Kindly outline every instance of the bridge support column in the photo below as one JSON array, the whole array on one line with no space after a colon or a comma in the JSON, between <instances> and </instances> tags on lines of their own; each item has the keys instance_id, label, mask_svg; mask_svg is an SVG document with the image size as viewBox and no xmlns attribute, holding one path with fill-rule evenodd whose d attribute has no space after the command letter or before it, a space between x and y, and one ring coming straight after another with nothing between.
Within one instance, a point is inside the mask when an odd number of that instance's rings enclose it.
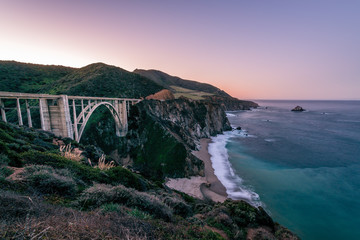
<instances>
[{"instance_id":1,"label":"bridge support column","mask_svg":"<svg viewBox=\"0 0 360 240\"><path fill-rule=\"evenodd\" d=\"M47 99L44 98L40 98L39 100L40 116L41 126L42 130L49 131L51 131L50 115L48 106Z\"/></svg>"},{"instance_id":2,"label":"bridge support column","mask_svg":"<svg viewBox=\"0 0 360 240\"><path fill-rule=\"evenodd\" d=\"M22 116L21 112L20 101L18 97L16 103L17 108L18 122L21 127L23 124Z\"/></svg>"},{"instance_id":3,"label":"bridge support column","mask_svg":"<svg viewBox=\"0 0 360 240\"><path fill-rule=\"evenodd\" d=\"M62 136L72 138L70 139L74 139L73 132L72 124L70 115L70 111L69 106L68 99L67 95L61 95L59 99L58 100L58 108L60 113L60 117L61 127L60 126L61 134Z\"/></svg>"},{"instance_id":4,"label":"bridge support column","mask_svg":"<svg viewBox=\"0 0 360 240\"><path fill-rule=\"evenodd\" d=\"M7 122L5 109L4 102L3 103L2 99L0 99L0 105L1 111L2 121Z\"/></svg>"},{"instance_id":5,"label":"bridge support column","mask_svg":"<svg viewBox=\"0 0 360 240\"><path fill-rule=\"evenodd\" d=\"M29 100L25 100L27 115L28 121L28 125L31 129L32 126L32 122L31 115L30 107L28 101Z\"/></svg>"}]
</instances>

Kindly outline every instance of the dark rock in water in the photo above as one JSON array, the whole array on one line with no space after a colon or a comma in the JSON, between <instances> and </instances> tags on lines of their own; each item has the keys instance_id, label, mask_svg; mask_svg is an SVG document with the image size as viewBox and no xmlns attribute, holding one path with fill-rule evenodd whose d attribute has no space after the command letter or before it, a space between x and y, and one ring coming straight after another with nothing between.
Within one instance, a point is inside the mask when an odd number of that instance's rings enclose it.
<instances>
[{"instance_id":1,"label":"dark rock in water","mask_svg":"<svg viewBox=\"0 0 360 240\"><path fill-rule=\"evenodd\" d=\"M306 110L301 107L301 106L297 106L290 111L292 111L301 112Z\"/></svg>"},{"instance_id":2,"label":"dark rock in water","mask_svg":"<svg viewBox=\"0 0 360 240\"><path fill-rule=\"evenodd\" d=\"M242 128L240 126L235 129L237 130L241 130Z\"/></svg>"}]
</instances>

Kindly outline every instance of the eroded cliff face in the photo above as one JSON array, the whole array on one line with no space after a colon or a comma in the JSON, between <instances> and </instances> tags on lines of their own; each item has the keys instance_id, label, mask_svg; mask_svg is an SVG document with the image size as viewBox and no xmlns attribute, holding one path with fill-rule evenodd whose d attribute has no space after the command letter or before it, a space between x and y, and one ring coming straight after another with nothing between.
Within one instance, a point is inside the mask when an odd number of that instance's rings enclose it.
<instances>
[{"instance_id":1,"label":"eroded cliff face","mask_svg":"<svg viewBox=\"0 0 360 240\"><path fill-rule=\"evenodd\" d=\"M133 161L133 167L139 170L157 178L166 176L175 177L184 177L194 175L203 175L204 163L190 152L197 149L200 138L206 138L231 129L230 124L222 107L218 104L214 104L202 101L194 101L186 99L176 99L167 101L145 100L134 106L133 106L129 120L129 131L124 144L123 152L130 152L130 157Z\"/></svg>"},{"instance_id":2,"label":"eroded cliff face","mask_svg":"<svg viewBox=\"0 0 360 240\"><path fill-rule=\"evenodd\" d=\"M231 127L224 110L220 104L206 102L204 101L197 101L186 99L175 99L177 100L165 101L147 101L143 103L143 109L157 121L165 127L174 135L179 138L190 148L194 150L198 148L199 138L207 138L231 129Z\"/></svg>"},{"instance_id":3,"label":"eroded cliff face","mask_svg":"<svg viewBox=\"0 0 360 240\"><path fill-rule=\"evenodd\" d=\"M242 100L236 99L238 98L228 97L217 96L213 95L215 96L204 96L206 100L211 102L220 104L226 111L245 110L249 110L252 108L256 108L260 106L256 103L251 101Z\"/></svg>"}]
</instances>

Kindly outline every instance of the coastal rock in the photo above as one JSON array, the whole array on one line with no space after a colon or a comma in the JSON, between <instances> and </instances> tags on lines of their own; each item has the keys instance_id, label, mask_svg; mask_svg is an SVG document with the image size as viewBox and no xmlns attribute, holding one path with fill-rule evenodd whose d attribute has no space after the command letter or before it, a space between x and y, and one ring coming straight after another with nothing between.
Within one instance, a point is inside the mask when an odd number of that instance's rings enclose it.
<instances>
[{"instance_id":1,"label":"coastal rock","mask_svg":"<svg viewBox=\"0 0 360 240\"><path fill-rule=\"evenodd\" d=\"M164 102L158 101L149 101L143 102L143 106L147 112L174 134L178 136L189 147L194 150L197 149L199 139L203 138L207 138L231 129L230 123L227 118L224 110L220 104L212 103L205 101L198 101L183 98L179 99Z\"/></svg>"},{"instance_id":2,"label":"coastal rock","mask_svg":"<svg viewBox=\"0 0 360 240\"><path fill-rule=\"evenodd\" d=\"M296 106L296 107L291 110L291 111L300 112L305 111L305 109L304 109L300 106Z\"/></svg>"},{"instance_id":3,"label":"coastal rock","mask_svg":"<svg viewBox=\"0 0 360 240\"><path fill-rule=\"evenodd\" d=\"M134 162L134 167L144 173L154 176L161 177L165 176L170 177L185 177L197 175L204 176L204 162L192 154L192 150L198 150L201 138L208 138L227 130L232 130L224 109L218 104L214 104L204 101L196 101L183 98L179 99L163 101L153 100L145 100L133 106L131 112L129 119L129 131L124 143L122 152L129 153Z\"/></svg>"}]
</instances>

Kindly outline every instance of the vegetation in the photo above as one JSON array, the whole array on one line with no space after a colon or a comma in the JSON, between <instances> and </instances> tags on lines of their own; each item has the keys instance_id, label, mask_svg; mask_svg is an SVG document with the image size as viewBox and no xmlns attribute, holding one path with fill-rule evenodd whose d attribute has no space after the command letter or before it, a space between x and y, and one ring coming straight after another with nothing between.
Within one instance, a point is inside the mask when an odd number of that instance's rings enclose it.
<instances>
[{"instance_id":1,"label":"vegetation","mask_svg":"<svg viewBox=\"0 0 360 240\"><path fill-rule=\"evenodd\" d=\"M162 179L167 176L176 177L180 177L184 176L184 170L186 162L187 153L183 144L182 144L169 133L165 131L163 127L157 122L152 119L145 111L139 108L135 107L132 111L129 128L128 138L134 142L139 141L138 144L134 145L131 150L131 157L134 159L135 167L153 179Z\"/></svg>"},{"instance_id":2,"label":"vegetation","mask_svg":"<svg viewBox=\"0 0 360 240\"><path fill-rule=\"evenodd\" d=\"M95 168L84 160L63 157L58 146L52 143L63 141L69 144L69 140L63 139L54 140L51 134L37 131L0 122L1 143L0 164L0 235L2 239L168 239L245 239L248 232L254 231L259 228L278 239L297 239L288 230L272 222L271 218L260 208L255 208L244 202L228 200L223 203L208 202L193 198L183 193L168 190L139 175L120 166L104 169ZM168 148L176 147L170 138L160 140L166 143L163 147ZM84 155L97 155L93 152L87 153L92 148L76 145L83 150ZM17 166L13 168L15 152ZM150 125L142 130L151 131ZM159 144L150 140L151 144ZM170 167L167 171L173 171Z\"/></svg>"},{"instance_id":3,"label":"vegetation","mask_svg":"<svg viewBox=\"0 0 360 240\"><path fill-rule=\"evenodd\" d=\"M45 86L51 85L57 80L61 78L74 71L75 69L68 67L49 65L42 65L22 63L17 62L13 61L0 61L0 91L22 92L33 93L42 93Z\"/></svg>"},{"instance_id":4,"label":"vegetation","mask_svg":"<svg viewBox=\"0 0 360 240\"><path fill-rule=\"evenodd\" d=\"M178 93L191 91L194 92L202 92L207 93L203 95L212 95L214 94L223 97L230 97L230 95L223 91L209 84L189 80L185 80L178 77L171 76L163 72L156 70L146 70L136 69L134 72L150 79L167 89L172 90L175 95Z\"/></svg>"}]
</instances>

